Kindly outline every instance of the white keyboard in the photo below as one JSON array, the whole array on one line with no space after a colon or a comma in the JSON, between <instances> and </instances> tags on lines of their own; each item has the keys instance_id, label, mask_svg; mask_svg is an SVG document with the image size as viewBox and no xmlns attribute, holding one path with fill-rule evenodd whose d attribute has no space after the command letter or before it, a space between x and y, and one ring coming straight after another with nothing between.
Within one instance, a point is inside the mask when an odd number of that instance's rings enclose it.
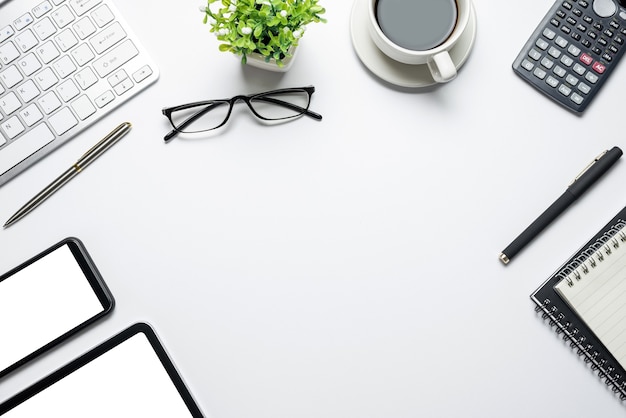
<instances>
[{"instance_id":1,"label":"white keyboard","mask_svg":"<svg viewBox=\"0 0 626 418\"><path fill-rule=\"evenodd\" d=\"M159 77L157 68L110 0L13 0L0 8L0 186L36 161L154 82Z\"/></svg>"}]
</instances>

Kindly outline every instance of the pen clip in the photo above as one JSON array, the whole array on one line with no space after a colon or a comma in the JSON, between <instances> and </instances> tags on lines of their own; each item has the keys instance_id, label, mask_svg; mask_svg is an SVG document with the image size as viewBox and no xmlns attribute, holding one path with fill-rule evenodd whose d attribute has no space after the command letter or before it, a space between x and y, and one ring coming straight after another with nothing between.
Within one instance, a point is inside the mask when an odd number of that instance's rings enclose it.
<instances>
[{"instance_id":1,"label":"pen clip","mask_svg":"<svg viewBox=\"0 0 626 418\"><path fill-rule=\"evenodd\" d=\"M607 154L608 150L605 150L586 166L571 182L568 186L568 187L575 183L578 180L595 164L606 154Z\"/></svg>"}]
</instances>

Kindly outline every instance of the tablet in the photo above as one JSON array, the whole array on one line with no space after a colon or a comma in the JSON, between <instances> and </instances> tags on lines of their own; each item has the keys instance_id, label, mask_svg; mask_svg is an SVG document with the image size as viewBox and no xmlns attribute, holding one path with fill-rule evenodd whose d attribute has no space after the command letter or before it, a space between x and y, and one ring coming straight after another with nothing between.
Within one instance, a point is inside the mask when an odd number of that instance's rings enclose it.
<instances>
[{"instance_id":1,"label":"tablet","mask_svg":"<svg viewBox=\"0 0 626 418\"><path fill-rule=\"evenodd\" d=\"M0 414L5 418L28 418L37 417L68 418L155 417L188 418L204 417L151 327L144 323L138 323L128 328L0 405Z\"/></svg>"},{"instance_id":2,"label":"tablet","mask_svg":"<svg viewBox=\"0 0 626 418\"><path fill-rule=\"evenodd\" d=\"M114 301L112 296L81 241L76 238L70 237L59 242L8 272L0 276L0 378L23 364L70 337L106 315L113 309Z\"/></svg>"}]
</instances>

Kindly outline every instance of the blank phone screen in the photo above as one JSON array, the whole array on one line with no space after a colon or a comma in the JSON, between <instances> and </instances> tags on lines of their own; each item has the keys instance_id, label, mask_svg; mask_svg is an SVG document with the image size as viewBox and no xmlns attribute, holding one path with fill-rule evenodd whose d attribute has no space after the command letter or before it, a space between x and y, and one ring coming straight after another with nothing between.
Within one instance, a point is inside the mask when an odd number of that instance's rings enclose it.
<instances>
[{"instance_id":1,"label":"blank phone screen","mask_svg":"<svg viewBox=\"0 0 626 418\"><path fill-rule=\"evenodd\" d=\"M57 248L0 281L0 333L2 340L0 347L0 375L4 370L70 332L106 309L83 271L70 247L70 242Z\"/></svg>"}]
</instances>

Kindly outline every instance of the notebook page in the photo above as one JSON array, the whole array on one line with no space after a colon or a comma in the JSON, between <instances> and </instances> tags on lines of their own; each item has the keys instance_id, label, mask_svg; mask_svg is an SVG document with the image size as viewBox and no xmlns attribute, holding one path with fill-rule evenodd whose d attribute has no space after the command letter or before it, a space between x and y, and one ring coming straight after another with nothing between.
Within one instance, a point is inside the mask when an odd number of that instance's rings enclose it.
<instances>
[{"instance_id":1,"label":"notebook page","mask_svg":"<svg viewBox=\"0 0 626 418\"><path fill-rule=\"evenodd\" d=\"M616 359L622 367L626 368L626 244L623 231L618 236L606 243L570 274L554 286L555 290L570 306L594 333Z\"/></svg>"}]
</instances>

